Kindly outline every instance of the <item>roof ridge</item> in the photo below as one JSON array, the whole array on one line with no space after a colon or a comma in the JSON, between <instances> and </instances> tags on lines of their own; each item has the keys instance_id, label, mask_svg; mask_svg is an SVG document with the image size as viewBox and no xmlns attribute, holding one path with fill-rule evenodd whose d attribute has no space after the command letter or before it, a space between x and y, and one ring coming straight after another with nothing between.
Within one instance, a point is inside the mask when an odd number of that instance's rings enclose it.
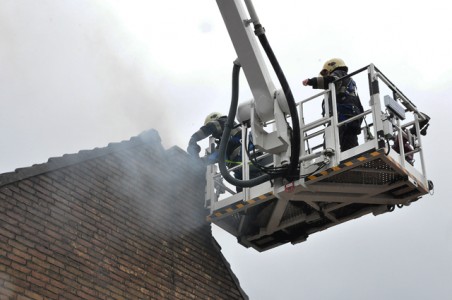
<instances>
[{"instance_id":1,"label":"roof ridge","mask_svg":"<svg viewBox=\"0 0 452 300\"><path fill-rule=\"evenodd\" d=\"M0 174L0 187L17 181L32 177L68 166L76 164L115 152L121 150L144 144L151 144L158 142L161 146L161 139L158 133L155 129L149 129L136 136L132 137L128 140L124 140L120 142L115 142L109 143L106 147L98 148L99 147L89 150L80 150L79 152L70 154L65 154L59 157L50 157L47 162L30 166L31 167L18 168L11 172Z\"/></svg>"}]
</instances>

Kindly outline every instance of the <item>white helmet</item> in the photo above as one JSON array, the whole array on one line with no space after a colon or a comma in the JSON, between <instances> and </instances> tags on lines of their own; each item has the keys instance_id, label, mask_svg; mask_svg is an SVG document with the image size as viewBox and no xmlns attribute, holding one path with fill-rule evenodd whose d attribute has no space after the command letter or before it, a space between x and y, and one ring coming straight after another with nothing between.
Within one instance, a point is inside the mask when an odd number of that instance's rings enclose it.
<instances>
[{"instance_id":1,"label":"white helmet","mask_svg":"<svg viewBox=\"0 0 452 300\"><path fill-rule=\"evenodd\" d=\"M225 116L222 113L218 112L213 112L211 113L206 117L204 125L205 125L210 122L213 121L220 119L218 118Z\"/></svg>"}]
</instances>

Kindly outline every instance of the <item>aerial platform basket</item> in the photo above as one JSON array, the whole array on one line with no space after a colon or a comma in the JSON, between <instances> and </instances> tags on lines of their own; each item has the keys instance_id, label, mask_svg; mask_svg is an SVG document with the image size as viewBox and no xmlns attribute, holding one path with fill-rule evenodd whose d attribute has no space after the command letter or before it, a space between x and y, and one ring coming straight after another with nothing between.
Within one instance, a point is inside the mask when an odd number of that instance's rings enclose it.
<instances>
[{"instance_id":1,"label":"aerial platform basket","mask_svg":"<svg viewBox=\"0 0 452 300\"><path fill-rule=\"evenodd\" d=\"M302 139L300 162L300 179L293 182L276 179L236 193L233 187L226 185L214 164L207 167L206 205L211 212L207 219L236 237L242 245L261 251L267 250L289 242L293 244L304 241L311 234L368 214L377 215L392 211L397 207L407 206L429 192L431 188L426 176L421 137L421 128L425 121L426 116L404 95L372 64L349 75L353 77L360 85L358 78L360 74L366 75L370 93L366 98L360 95L365 111L354 119L365 116L359 145L344 152L340 152L338 128L353 120L351 119L338 123L337 116L334 83L325 91L298 103L301 123L300 127ZM332 115L307 122L307 114L312 115L306 108L312 101L325 99L326 112L331 105ZM246 156L242 165L234 168L242 168L246 179L249 163ZM380 98L380 93L385 90L392 95L384 96L384 104ZM394 149L395 144L405 144L409 146Z\"/></svg>"}]
</instances>

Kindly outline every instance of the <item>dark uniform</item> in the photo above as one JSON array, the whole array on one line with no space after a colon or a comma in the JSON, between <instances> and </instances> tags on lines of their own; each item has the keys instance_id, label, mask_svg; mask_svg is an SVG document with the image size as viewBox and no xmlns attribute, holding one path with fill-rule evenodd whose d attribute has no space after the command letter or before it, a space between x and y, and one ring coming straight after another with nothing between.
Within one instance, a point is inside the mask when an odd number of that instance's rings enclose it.
<instances>
[{"instance_id":1,"label":"dark uniform","mask_svg":"<svg viewBox=\"0 0 452 300\"><path fill-rule=\"evenodd\" d=\"M218 151L221 139L227 119L226 115L217 119L207 122L196 132L191 137L187 150L192 156L199 157L201 149L197 142L206 138L212 135L216 140L216 149ZM231 130L231 134L226 149L226 164L229 169L242 163L241 142L241 128L235 127ZM249 173L250 178L254 178L260 176L262 173L258 168L250 164ZM208 163L213 164L218 162L218 152L215 151L207 157ZM243 169L239 168L233 171L235 179L243 179L242 170ZM243 191L241 187L236 187L237 192ZM251 150L253 146L250 142L247 147ZM258 152L254 155L258 156L263 153Z\"/></svg>"},{"instance_id":2,"label":"dark uniform","mask_svg":"<svg viewBox=\"0 0 452 300\"><path fill-rule=\"evenodd\" d=\"M190 154L195 156L199 156L201 149L197 142L202 140L212 135L216 140L217 145L215 149L218 149L227 119L226 115L215 120L208 122L203 126L196 132L191 136L187 150ZM226 154L226 160L228 164L228 167L232 167L233 165L241 162L240 152L241 150L241 128L232 128L230 139L227 145ZM210 163L216 163L216 157L213 153Z\"/></svg>"},{"instance_id":3,"label":"dark uniform","mask_svg":"<svg viewBox=\"0 0 452 300\"><path fill-rule=\"evenodd\" d=\"M363 108L356 91L356 84L352 78L347 78L343 80L335 82L337 108L338 110L338 120L340 122L352 116L364 112ZM339 136L341 151L345 151L358 145L358 136L360 133L361 120L356 120L339 127ZM325 76L311 78L307 80L307 85L311 86L315 89L328 89L328 85L336 80L341 78L347 75L347 67L339 67L329 74ZM323 108L322 114L325 115L324 104L322 104ZM331 109L331 98L330 100L329 106ZM330 110L330 117L332 113Z\"/></svg>"}]
</instances>

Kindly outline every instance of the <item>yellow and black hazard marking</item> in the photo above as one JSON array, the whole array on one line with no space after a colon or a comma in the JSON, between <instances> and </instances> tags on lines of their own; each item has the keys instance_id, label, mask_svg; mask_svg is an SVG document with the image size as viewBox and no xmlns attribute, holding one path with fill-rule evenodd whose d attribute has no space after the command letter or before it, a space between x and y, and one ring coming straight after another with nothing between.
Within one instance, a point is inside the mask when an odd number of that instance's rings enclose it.
<instances>
[{"instance_id":1,"label":"yellow and black hazard marking","mask_svg":"<svg viewBox=\"0 0 452 300\"><path fill-rule=\"evenodd\" d=\"M230 205L215 211L211 214L212 215L207 216L207 221L211 222L216 219L229 215L233 214L240 210L243 210L253 205L256 205L260 203L258 202L263 202L273 198L275 198L275 197L272 192L267 193L248 200L246 201L241 201Z\"/></svg>"},{"instance_id":2,"label":"yellow and black hazard marking","mask_svg":"<svg viewBox=\"0 0 452 300\"><path fill-rule=\"evenodd\" d=\"M315 174L310 175L306 178L306 182L317 179L334 174L354 166L359 165L363 163L374 159L379 156L383 153L383 150L377 150L379 151L374 151L365 153L348 161L339 164L328 169Z\"/></svg>"}]
</instances>

